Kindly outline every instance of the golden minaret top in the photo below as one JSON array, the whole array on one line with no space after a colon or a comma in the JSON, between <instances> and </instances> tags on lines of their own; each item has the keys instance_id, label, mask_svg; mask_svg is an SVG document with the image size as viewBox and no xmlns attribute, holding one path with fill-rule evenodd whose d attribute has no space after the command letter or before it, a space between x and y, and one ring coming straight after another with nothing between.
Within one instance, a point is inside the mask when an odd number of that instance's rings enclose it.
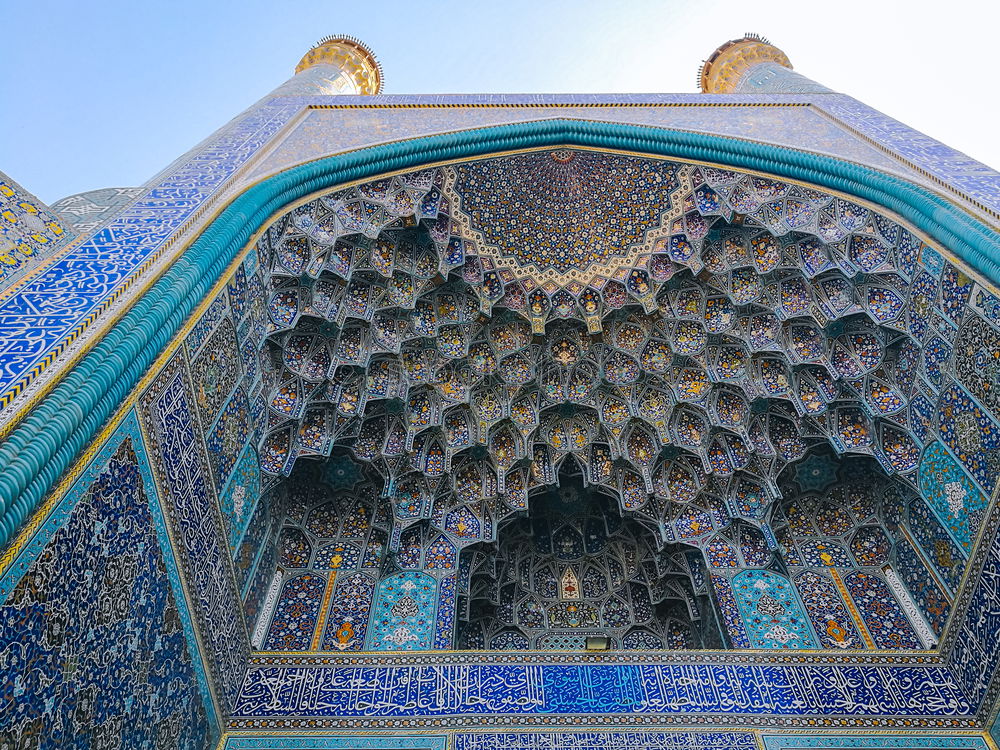
<instances>
[{"instance_id":1,"label":"golden minaret top","mask_svg":"<svg viewBox=\"0 0 1000 750\"><path fill-rule=\"evenodd\" d=\"M741 39L728 41L716 49L703 64L699 72L699 85L703 93L719 94L734 93L743 76L752 68L763 63L773 63L791 70L793 65L783 51L773 45L766 39L756 34L748 33Z\"/></svg>"},{"instance_id":2,"label":"golden minaret top","mask_svg":"<svg viewBox=\"0 0 1000 750\"><path fill-rule=\"evenodd\" d=\"M383 70L373 52L360 40L347 36L329 36L323 38L306 53L295 68L296 75L315 66L331 66L340 70L340 74L332 79L327 77L327 85L334 84L338 90L334 93L365 95L375 95L381 92L383 84Z\"/></svg>"}]
</instances>

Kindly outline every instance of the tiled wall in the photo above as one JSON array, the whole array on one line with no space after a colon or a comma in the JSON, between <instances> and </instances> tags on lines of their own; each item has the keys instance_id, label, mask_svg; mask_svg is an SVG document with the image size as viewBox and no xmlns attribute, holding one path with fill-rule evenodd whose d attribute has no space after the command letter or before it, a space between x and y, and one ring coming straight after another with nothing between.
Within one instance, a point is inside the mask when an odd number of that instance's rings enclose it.
<instances>
[{"instance_id":1,"label":"tiled wall","mask_svg":"<svg viewBox=\"0 0 1000 750\"><path fill-rule=\"evenodd\" d=\"M750 750L796 750L808 748L875 750L987 750L988 746L982 738L972 735L962 736L808 735L757 734L750 732L701 731L621 731L596 729L578 731L494 732L399 736L349 735L309 737L300 735L277 736L231 736L225 741L224 750L331 749L352 750L443 750L448 744L456 750L600 750L606 748L620 750Z\"/></svg>"},{"instance_id":2,"label":"tiled wall","mask_svg":"<svg viewBox=\"0 0 1000 750\"><path fill-rule=\"evenodd\" d=\"M244 666L250 651L243 602L251 621L267 586L274 537L254 453L264 414L261 379L255 357L265 332L264 293L251 255L206 309L181 346L138 399L138 405L104 441L25 546L0 570L0 656L4 677L0 684L0 734L26 746L59 747L87 733L92 745L205 747L218 731L218 716L234 705L254 713L253 687L276 677L256 670L243 685ZM958 686L940 669L940 706L925 704L930 714L961 715L959 688L974 706L993 702L990 686L1000 655L1000 546L994 541L999 518L986 514L986 499L994 492L1000 472L1000 405L995 354L999 341L1000 303L990 290L968 282L946 260L928 269L928 288L944 312L929 322L928 334L954 353L944 371L929 345L920 366L927 409L915 402L908 416L915 428L937 433L939 441L920 466L923 493L954 544L967 551L981 528L986 542L969 568L975 578L954 609L964 619L947 659ZM933 738L919 747L979 748L978 739ZM505 747L540 747L542 734L496 740ZM926 672L922 667L877 671L879 680ZM580 689L580 676L565 672L551 684ZM463 735L463 749L490 747L481 735ZM808 747L780 737L767 739L767 748ZM881 695L871 698L873 710L899 711ZM330 675L296 676L285 670L280 679L325 681ZM137 251L145 257L163 237L151 237ZM562 698L557 711L578 709ZM289 703L279 714L306 710ZM900 747L887 743L843 747ZM230 744L234 747L270 747L266 744ZM600 700L585 710L601 712Z\"/></svg>"},{"instance_id":3,"label":"tiled wall","mask_svg":"<svg viewBox=\"0 0 1000 750\"><path fill-rule=\"evenodd\" d=\"M132 411L100 449L27 546L3 572L0 587L0 736L8 747L206 747L218 733L220 720L214 710L191 619L173 555L149 458Z\"/></svg>"},{"instance_id":4,"label":"tiled wall","mask_svg":"<svg viewBox=\"0 0 1000 750\"><path fill-rule=\"evenodd\" d=\"M0 288L4 288L44 259L74 239L78 233L69 223L4 173L0 171Z\"/></svg>"},{"instance_id":5,"label":"tiled wall","mask_svg":"<svg viewBox=\"0 0 1000 750\"><path fill-rule=\"evenodd\" d=\"M0 710L0 737L14 739L16 747L63 747L83 739L93 747L209 747L214 743L243 678L249 647L241 600L243 591L253 591L253 573L268 534L270 517L261 490L245 389L254 386L235 346L236 323L250 321L252 314L235 279L208 309L113 431L102 439L73 485L57 499L44 521L7 554L0 579L0 659L6 681L0 681L0 700L13 708Z\"/></svg>"}]
</instances>

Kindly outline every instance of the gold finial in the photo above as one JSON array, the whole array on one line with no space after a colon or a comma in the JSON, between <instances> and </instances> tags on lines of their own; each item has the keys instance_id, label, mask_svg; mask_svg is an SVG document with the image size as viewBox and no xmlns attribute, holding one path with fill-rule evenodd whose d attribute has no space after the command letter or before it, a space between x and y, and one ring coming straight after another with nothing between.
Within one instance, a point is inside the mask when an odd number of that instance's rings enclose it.
<instances>
[{"instance_id":1,"label":"gold finial","mask_svg":"<svg viewBox=\"0 0 1000 750\"><path fill-rule=\"evenodd\" d=\"M360 40L347 36L329 36L323 38L306 53L295 68L296 75L315 65L329 65L340 69L342 81L341 94L375 95L381 92L384 79L382 68L372 51Z\"/></svg>"},{"instance_id":2,"label":"gold finial","mask_svg":"<svg viewBox=\"0 0 1000 750\"><path fill-rule=\"evenodd\" d=\"M699 71L699 85L703 93L723 94L734 92L738 83L747 70L760 63L771 62L792 70L792 65L785 53L757 34L747 33L743 38L726 42L713 52L711 56L702 65Z\"/></svg>"}]
</instances>

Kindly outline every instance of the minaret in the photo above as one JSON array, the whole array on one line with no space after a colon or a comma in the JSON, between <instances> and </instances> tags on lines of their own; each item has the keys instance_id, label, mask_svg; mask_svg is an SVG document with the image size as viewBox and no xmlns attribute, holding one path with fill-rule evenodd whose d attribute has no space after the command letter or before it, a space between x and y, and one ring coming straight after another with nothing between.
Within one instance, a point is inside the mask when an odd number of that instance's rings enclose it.
<instances>
[{"instance_id":1,"label":"minaret","mask_svg":"<svg viewBox=\"0 0 1000 750\"><path fill-rule=\"evenodd\" d=\"M376 95L381 92L384 78L381 66L370 49L361 41L349 36L329 36L323 38L304 55L295 68L295 75L272 93L272 95Z\"/></svg>"},{"instance_id":2,"label":"minaret","mask_svg":"<svg viewBox=\"0 0 1000 750\"><path fill-rule=\"evenodd\" d=\"M378 95L382 90L384 78L382 67L369 47L359 40L349 36L326 36L310 48L297 64L293 76L232 119L223 129L230 127L274 97L292 96L360 95L365 96ZM194 148L148 180L145 185L154 184L178 164L185 160L200 146ZM221 130L209 137L214 139Z\"/></svg>"},{"instance_id":3,"label":"minaret","mask_svg":"<svg viewBox=\"0 0 1000 750\"><path fill-rule=\"evenodd\" d=\"M793 71L791 62L784 52L759 35L747 33L743 38L726 42L714 51L699 71L699 83L702 93L718 94L741 93L751 94L784 93L788 94L813 93L834 93L829 89Z\"/></svg>"}]
</instances>

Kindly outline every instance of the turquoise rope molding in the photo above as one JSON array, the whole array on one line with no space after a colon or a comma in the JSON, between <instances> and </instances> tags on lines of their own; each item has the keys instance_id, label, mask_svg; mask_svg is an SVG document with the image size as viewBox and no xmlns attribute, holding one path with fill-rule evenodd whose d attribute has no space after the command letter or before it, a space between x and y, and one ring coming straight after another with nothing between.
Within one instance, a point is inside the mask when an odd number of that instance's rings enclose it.
<instances>
[{"instance_id":1,"label":"turquoise rope molding","mask_svg":"<svg viewBox=\"0 0 1000 750\"><path fill-rule=\"evenodd\" d=\"M30 413L0 447L0 547L4 547L128 394L258 228L281 207L320 190L393 171L415 169L431 163L538 147L577 146L623 150L681 160L693 160L764 173L839 191L882 206L905 218L993 281L1000 281L1000 235L947 201L904 180L839 159L740 139L645 126L567 119L553 119L474 129L375 146L299 165L261 182L235 198L158 280Z\"/></svg>"}]
</instances>

